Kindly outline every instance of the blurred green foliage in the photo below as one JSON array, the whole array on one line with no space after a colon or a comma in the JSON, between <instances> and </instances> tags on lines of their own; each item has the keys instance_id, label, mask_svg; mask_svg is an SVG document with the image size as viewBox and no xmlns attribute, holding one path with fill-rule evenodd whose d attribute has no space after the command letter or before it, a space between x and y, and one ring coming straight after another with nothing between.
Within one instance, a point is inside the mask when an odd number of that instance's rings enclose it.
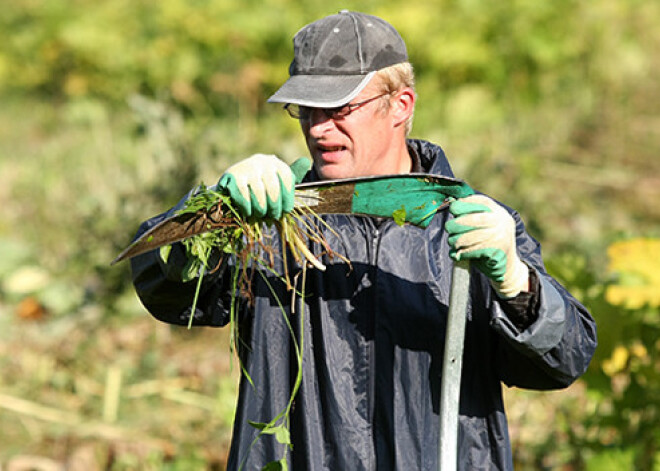
<instances>
[{"instance_id":1,"label":"blurred green foliage","mask_svg":"<svg viewBox=\"0 0 660 471\"><path fill-rule=\"evenodd\" d=\"M647 202L658 197L657 133L660 60L656 19L660 14L658 2L634 0L557 1L550 4L521 0L503 3L437 0L430 2L357 1L351 7L386 17L402 32L418 74L419 101L414 135L434 139L445 147L459 173L480 188L520 209L540 236L552 242L573 244L576 237L589 242L607 230L649 229L649 214L657 221L660 208ZM258 149L284 153L287 158L304 151L295 126L272 121L280 110L264 101L285 79L291 55L291 36L301 25L344 7L338 2L268 0L237 3L225 0L65 1L21 0L9 3L0 15L0 93L33 97L61 105L86 99L112 115L127 110L127 98L139 93L170 106L200 126L229 128L227 150L232 160ZM195 152L198 163L214 159L218 155ZM584 196L577 201L571 197L578 191ZM567 232L578 236L566 241Z\"/></svg>"},{"instance_id":2,"label":"blurred green foliage","mask_svg":"<svg viewBox=\"0 0 660 471\"><path fill-rule=\"evenodd\" d=\"M660 430L657 425L660 421L660 305L657 301L657 293L660 288L654 278L638 278L629 296L632 303L618 293L626 286L627 274L643 272L660 261L660 239L637 239L614 244L609 252L607 276L589 264L585 255L574 253L550 258L547 263L549 271L577 296L595 316L598 322L599 345L588 371L582 379L587 388L586 397L577 410L563 409L562 413L565 419L563 427L575 455L574 459L582 465L589 464L588 469L618 469L616 463L626 469L655 470L660 466ZM595 463L605 463L605 456L613 459L608 467L595 468ZM643 295L637 288L642 286L651 288ZM614 297L610 294L614 291L618 294ZM634 262L644 260L644 264Z\"/></svg>"},{"instance_id":3,"label":"blurred green foliage","mask_svg":"<svg viewBox=\"0 0 660 471\"><path fill-rule=\"evenodd\" d=\"M444 147L458 176L518 210L544 247L550 270L596 315L601 343L591 368L580 384L587 389L548 405L536 396L530 402L551 409L555 422L540 438L513 437L520 469L658 469L660 382L660 313L657 304L622 305L605 296L611 287L640 282L635 271L608 270L607 246L635 237L660 237L660 80L660 3L648 0L578 0L489 2L478 0L391 1L359 0L349 7L385 17L402 33L417 73L418 99L413 137L429 138ZM230 0L12 0L0 10L0 198L0 320L16 332L22 324L12 316L32 300L53 319L40 327L45 333L68 318L75 321L91 308L101 313L92 332L129 326L144 315L132 294L127 266L107 265L129 241L142 220L173 205L190 188L201 181L212 183L229 164L254 152L276 153L290 161L306 152L296 123L265 99L286 79L293 34L304 24L347 7L340 1ZM52 369L63 385L14 383L17 368L8 360L0 363L0 389L44 402L41 388L76 389L65 374L103 376L103 372L78 364L71 352L55 353ZM161 373L134 357L138 364L127 368L135 381ZM226 397L226 385L208 379L205 392ZM85 403L84 394L75 401L86 413L97 409L99 397ZM99 354L92 341L76 348L77 355ZM200 460L195 451L180 457L179 467ZM158 351L136 350L135 354L165 362ZM35 345L14 355L30 364ZM165 466L162 458L151 456L149 466ZM640 264L646 255L637 253L628 264ZM182 435L176 435L183 446L196 446ZM519 392L520 404L529 397Z\"/></svg>"}]
</instances>

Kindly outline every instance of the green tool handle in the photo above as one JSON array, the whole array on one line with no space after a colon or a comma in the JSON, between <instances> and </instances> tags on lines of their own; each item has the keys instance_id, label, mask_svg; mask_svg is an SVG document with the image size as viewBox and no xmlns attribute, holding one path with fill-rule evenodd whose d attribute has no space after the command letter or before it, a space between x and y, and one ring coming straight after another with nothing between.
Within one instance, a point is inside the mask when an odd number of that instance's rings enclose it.
<instances>
[{"instance_id":1,"label":"green tool handle","mask_svg":"<svg viewBox=\"0 0 660 471\"><path fill-rule=\"evenodd\" d=\"M439 182L423 178L391 178L360 182L355 184L352 206L353 213L377 215L384 217L397 217L397 212L401 220L424 227L428 225L435 213L451 198L456 199L471 195L475 192L466 184L460 181L449 181Z\"/></svg>"},{"instance_id":2,"label":"green tool handle","mask_svg":"<svg viewBox=\"0 0 660 471\"><path fill-rule=\"evenodd\" d=\"M458 425L461 376L465 331L470 280L469 261L460 261L455 263L453 268L443 362L441 391L440 396L440 413L439 454L438 461L440 471L453 471L457 469L458 459Z\"/></svg>"}]
</instances>

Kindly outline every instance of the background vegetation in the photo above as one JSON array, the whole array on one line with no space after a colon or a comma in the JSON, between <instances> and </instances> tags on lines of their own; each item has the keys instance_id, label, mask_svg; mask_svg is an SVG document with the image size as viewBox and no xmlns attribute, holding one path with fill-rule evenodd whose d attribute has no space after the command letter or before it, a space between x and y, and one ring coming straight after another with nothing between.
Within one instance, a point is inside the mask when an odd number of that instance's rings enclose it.
<instances>
[{"instance_id":1,"label":"background vegetation","mask_svg":"<svg viewBox=\"0 0 660 471\"><path fill-rule=\"evenodd\" d=\"M13 0L0 10L0 437L0 463L11 469L223 469L233 412L237 368L231 364L224 330L171 328L150 318L135 299L126 265L109 267L108 262L129 242L140 221L173 205L194 183L215 181L227 165L256 151L276 153L289 161L305 152L296 124L265 99L285 80L291 53L291 36L304 24L348 6L337 1L231 0ZM599 349L587 375L569 390L552 393L507 391L515 458L520 469L608 470L614 469L660 470L660 203L660 3L649 0L578 0L489 2L476 0L377 1L351 1L350 8L384 16L404 35L417 72L419 98L413 135L442 144L461 178L520 211L534 236L542 241L549 269L591 309L599 324Z\"/></svg>"}]
</instances>

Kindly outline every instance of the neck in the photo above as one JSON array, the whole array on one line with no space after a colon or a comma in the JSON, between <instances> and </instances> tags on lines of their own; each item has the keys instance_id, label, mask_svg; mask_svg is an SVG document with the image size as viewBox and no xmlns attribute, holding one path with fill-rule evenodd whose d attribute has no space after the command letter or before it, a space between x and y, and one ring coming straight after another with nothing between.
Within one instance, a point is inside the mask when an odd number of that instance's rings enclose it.
<instances>
[{"instance_id":1,"label":"neck","mask_svg":"<svg viewBox=\"0 0 660 471\"><path fill-rule=\"evenodd\" d=\"M400 174L410 173L412 169L413 162L408 149L405 137L399 140L398 139L394 152L394 157L392 160L392 164L391 173Z\"/></svg>"}]
</instances>

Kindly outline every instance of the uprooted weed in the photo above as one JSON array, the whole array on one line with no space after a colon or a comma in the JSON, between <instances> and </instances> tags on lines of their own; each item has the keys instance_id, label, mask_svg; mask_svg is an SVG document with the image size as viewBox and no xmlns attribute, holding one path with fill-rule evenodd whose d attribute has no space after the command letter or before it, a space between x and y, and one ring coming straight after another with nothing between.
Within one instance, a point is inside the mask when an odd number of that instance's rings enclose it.
<instances>
[{"instance_id":1,"label":"uprooted weed","mask_svg":"<svg viewBox=\"0 0 660 471\"><path fill-rule=\"evenodd\" d=\"M324 254L330 257L337 256L346 262L351 262L332 250L322 232L322 227L328 227L321 218L308 207L296 208L277 220L257 220L244 217L235 208L230 197L218 190L201 185L179 213L204 214L209 224L207 232L187 238L182 241L187 253L187 263L183 271L183 281L197 280L188 327L192 324L204 275L218 269L226 257L232 257L234 262L227 265L233 270L231 274L233 296L230 308L230 350L237 353L240 340L238 329L236 299L241 296L252 302L252 278L256 272L262 276L278 304L290 333L298 365L298 370L287 406L269 422L248 422L259 431L252 446L264 435L272 435L284 448L281 460L265 464L264 469L288 469L287 450L292 448L290 433L290 411L302 381L304 305L306 270L310 267L323 271L327 268L308 247L309 242L321 246ZM287 290L292 292L292 312L299 311L300 331L298 339L281 302L264 274L264 270L273 273L285 283ZM270 240L270 232L263 229L270 225L274 225L282 242L280 252L276 253ZM288 270L290 256L303 270L293 277ZM281 257L283 273L276 273L275 257ZM255 386L249 374L241 363L242 373L254 388ZM169 248L161 248L161 256L167 259ZM296 300L301 302L296 310ZM296 289L299 279L301 287Z\"/></svg>"}]
</instances>

